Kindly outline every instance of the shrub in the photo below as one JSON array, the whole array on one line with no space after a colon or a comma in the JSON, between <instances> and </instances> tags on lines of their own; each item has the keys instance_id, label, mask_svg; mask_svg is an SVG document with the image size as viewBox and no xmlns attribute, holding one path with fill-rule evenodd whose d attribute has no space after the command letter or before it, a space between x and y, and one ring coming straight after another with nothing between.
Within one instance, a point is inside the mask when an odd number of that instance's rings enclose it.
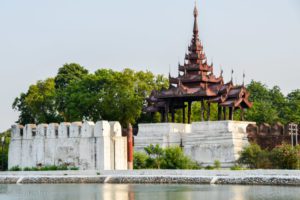
<instances>
[{"instance_id":1,"label":"shrub","mask_svg":"<svg viewBox=\"0 0 300 200\"><path fill-rule=\"evenodd\" d=\"M66 165L59 165L61 166L57 166L57 170L63 171L68 170L68 166Z\"/></svg>"},{"instance_id":2,"label":"shrub","mask_svg":"<svg viewBox=\"0 0 300 200\"><path fill-rule=\"evenodd\" d=\"M30 167L26 167L22 169L24 170L22 171L32 171Z\"/></svg>"},{"instance_id":3,"label":"shrub","mask_svg":"<svg viewBox=\"0 0 300 200\"><path fill-rule=\"evenodd\" d=\"M277 147L272 150L270 154L270 159L272 162L274 167L280 169L299 169L300 155L300 146L293 147L290 145L284 144L282 145Z\"/></svg>"},{"instance_id":4,"label":"shrub","mask_svg":"<svg viewBox=\"0 0 300 200\"><path fill-rule=\"evenodd\" d=\"M284 144L275 148L271 151L263 150L256 144L251 144L251 145L243 149L243 151L239 154L241 154L240 158L238 161L239 164L243 164L251 168L252 169L256 169L260 168L267 169L273 168L280 169L299 169L300 165L300 147L299 145L295 147L292 146L288 144Z\"/></svg>"},{"instance_id":5,"label":"shrub","mask_svg":"<svg viewBox=\"0 0 300 200\"><path fill-rule=\"evenodd\" d=\"M214 168L216 169L220 169L221 167L221 162L219 160L215 160L214 163Z\"/></svg>"},{"instance_id":6,"label":"shrub","mask_svg":"<svg viewBox=\"0 0 300 200\"><path fill-rule=\"evenodd\" d=\"M30 167L32 168L28 167L26 167L22 169L24 170L22 171L39 171L40 169L36 167Z\"/></svg>"},{"instance_id":7,"label":"shrub","mask_svg":"<svg viewBox=\"0 0 300 200\"><path fill-rule=\"evenodd\" d=\"M270 168L271 166L270 167L269 155L267 151L261 149L259 145L255 144L252 144L247 147L244 148L243 151L240 152L240 157L238 161L239 164L242 164L247 166L252 169L263 168Z\"/></svg>"},{"instance_id":8,"label":"shrub","mask_svg":"<svg viewBox=\"0 0 300 200\"><path fill-rule=\"evenodd\" d=\"M233 166L229 169L232 170L244 170L244 168L239 165L238 166L237 164Z\"/></svg>"},{"instance_id":9,"label":"shrub","mask_svg":"<svg viewBox=\"0 0 300 200\"><path fill-rule=\"evenodd\" d=\"M21 168L18 166L14 166L10 168L9 171L21 171Z\"/></svg>"},{"instance_id":10,"label":"shrub","mask_svg":"<svg viewBox=\"0 0 300 200\"><path fill-rule=\"evenodd\" d=\"M164 149L159 146L161 145L155 145L155 146L151 144L147 147L144 148L144 149L148 156L146 163L147 168L160 169L161 167L161 163L164 162L164 159L162 158L164 153Z\"/></svg>"},{"instance_id":11,"label":"shrub","mask_svg":"<svg viewBox=\"0 0 300 200\"><path fill-rule=\"evenodd\" d=\"M216 169L212 166L209 165L204 168L207 170L212 170Z\"/></svg>"},{"instance_id":12,"label":"shrub","mask_svg":"<svg viewBox=\"0 0 300 200\"><path fill-rule=\"evenodd\" d=\"M74 167L70 167L69 170L75 170L73 171L79 170L79 167L78 167L72 166Z\"/></svg>"},{"instance_id":13,"label":"shrub","mask_svg":"<svg viewBox=\"0 0 300 200\"><path fill-rule=\"evenodd\" d=\"M134 152L134 159L133 163L134 165L134 169L143 169L147 168L147 159L149 158L147 154L143 152Z\"/></svg>"},{"instance_id":14,"label":"shrub","mask_svg":"<svg viewBox=\"0 0 300 200\"><path fill-rule=\"evenodd\" d=\"M73 167L69 167L66 165L54 166L56 165L47 165L47 166L31 167L27 167L23 168L23 171L55 171L62 170L60 171L69 170L79 170L79 168L74 166ZM17 166L12 168L11 167L11 171L21 171L22 169Z\"/></svg>"},{"instance_id":15,"label":"shrub","mask_svg":"<svg viewBox=\"0 0 300 200\"><path fill-rule=\"evenodd\" d=\"M173 146L165 149L164 148L163 161L161 167L163 169L200 169L200 167L196 162L192 161L189 157L185 156L182 150L179 146Z\"/></svg>"},{"instance_id":16,"label":"shrub","mask_svg":"<svg viewBox=\"0 0 300 200\"><path fill-rule=\"evenodd\" d=\"M273 165L271 161L270 160L270 152L265 150L263 150L257 155L256 168L261 169L269 169L273 168Z\"/></svg>"},{"instance_id":17,"label":"shrub","mask_svg":"<svg viewBox=\"0 0 300 200\"><path fill-rule=\"evenodd\" d=\"M39 169L42 171L54 171L58 170L58 166L52 165L48 165L50 166L44 166Z\"/></svg>"},{"instance_id":18,"label":"shrub","mask_svg":"<svg viewBox=\"0 0 300 200\"><path fill-rule=\"evenodd\" d=\"M140 152L136 152L134 155L134 169L189 169L199 169L202 167L196 162L192 161L189 157L185 156L182 150L179 146L176 146L168 147L164 149L162 148L158 145L149 145L151 146L145 147L145 153Z\"/></svg>"}]
</instances>

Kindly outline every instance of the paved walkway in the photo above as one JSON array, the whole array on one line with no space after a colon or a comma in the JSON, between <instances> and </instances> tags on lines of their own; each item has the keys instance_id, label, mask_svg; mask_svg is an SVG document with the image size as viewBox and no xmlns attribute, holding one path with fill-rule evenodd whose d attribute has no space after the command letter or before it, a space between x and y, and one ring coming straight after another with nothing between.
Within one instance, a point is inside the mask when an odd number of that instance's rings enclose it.
<instances>
[{"instance_id":1,"label":"paved walkway","mask_svg":"<svg viewBox=\"0 0 300 200\"><path fill-rule=\"evenodd\" d=\"M241 171L221 170L134 170L132 171L40 171L18 172L0 172L0 183L5 184L22 184L45 183L114 183L118 184L122 183L127 184L232 184L255 185L291 185L300 186L300 170L245 170Z\"/></svg>"}]
</instances>

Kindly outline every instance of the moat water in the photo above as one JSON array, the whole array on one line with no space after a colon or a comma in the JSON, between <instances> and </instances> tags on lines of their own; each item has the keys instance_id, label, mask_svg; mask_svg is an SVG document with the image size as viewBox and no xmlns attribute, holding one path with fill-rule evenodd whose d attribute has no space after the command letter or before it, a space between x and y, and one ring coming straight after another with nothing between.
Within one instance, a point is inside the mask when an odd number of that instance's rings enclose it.
<instances>
[{"instance_id":1,"label":"moat water","mask_svg":"<svg viewBox=\"0 0 300 200\"><path fill-rule=\"evenodd\" d=\"M130 185L93 184L54 184L34 185L0 185L0 200L203 200L273 200L300 200L300 188L296 187L262 186L232 186L226 185L222 186L218 185L214 186L210 185Z\"/></svg>"}]
</instances>

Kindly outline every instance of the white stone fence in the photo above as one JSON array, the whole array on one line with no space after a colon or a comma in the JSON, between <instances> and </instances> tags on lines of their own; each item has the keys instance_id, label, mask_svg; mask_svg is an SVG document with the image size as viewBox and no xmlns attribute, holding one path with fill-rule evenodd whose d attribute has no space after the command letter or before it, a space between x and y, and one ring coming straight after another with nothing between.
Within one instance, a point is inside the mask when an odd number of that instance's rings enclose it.
<instances>
[{"instance_id":1,"label":"white stone fence","mask_svg":"<svg viewBox=\"0 0 300 200\"><path fill-rule=\"evenodd\" d=\"M85 121L85 122L62 123L42 124L37 125L33 124L28 124L24 127L21 125L12 125L12 131L11 140L9 148L9 153L8 168L18 166L22 168L29 167L58 165L67 165L71 167L78 167L82 170L127 170L127 138L122 136L122 128L119 122L98 121L97 123Z\"/></svg>"}]
</instances>

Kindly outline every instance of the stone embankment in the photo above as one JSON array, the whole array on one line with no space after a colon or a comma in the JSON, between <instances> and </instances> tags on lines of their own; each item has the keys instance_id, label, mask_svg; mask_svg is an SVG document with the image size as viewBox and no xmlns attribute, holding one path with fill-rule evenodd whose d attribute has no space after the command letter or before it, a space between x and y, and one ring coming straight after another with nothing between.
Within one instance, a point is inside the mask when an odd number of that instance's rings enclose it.
<instances>
[{"instance_id":1,"label":"stone embankment","mask_svg":"<svg viewBox=\"0 0 300 200\"><path fill-rule=\"evenodd\" d=\"M97 183L101 184L105 183L116 184L227 184L250 185L267 185L300 186L300 171L296 170L249 170L241 171L219 170L214 170L210 171L204 170L198 170L194 171L188 170L137 170L135 171L63 171L41 172L4 172L0 173L0 184L40 184L81 183Z\"/></svg>"}]
</instances>

